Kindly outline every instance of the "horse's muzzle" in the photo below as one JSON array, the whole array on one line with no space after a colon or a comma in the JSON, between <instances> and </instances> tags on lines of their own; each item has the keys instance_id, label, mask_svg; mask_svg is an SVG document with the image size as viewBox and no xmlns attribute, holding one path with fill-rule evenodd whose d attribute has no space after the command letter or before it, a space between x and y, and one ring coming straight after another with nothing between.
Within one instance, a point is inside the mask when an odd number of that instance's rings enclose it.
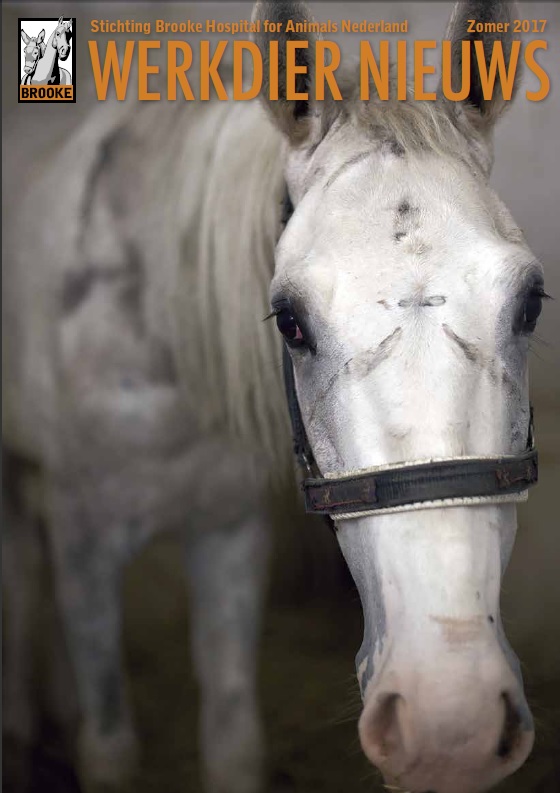
<instances>
[{"instance_id":1,"label":"horse's muzzle","mask_svg":"<svg viewBox=\"0 0 560 793\"><path fill-rule=\"evenodd\" d=\"M534 737L531 719L521 686L498 648L493 652L486 643L479 660L471 667L476 648L470 646L462 661L456 645L450 656L435 667L433 677L420 663L384 668L380 675L380 683L368 692L359 725L360 741L367 758L382 771L386 782L411 791L435 790L439 793L479 793L487 790L512 773L524 763L531 749ZM392 687L385 689L384 682Z\"/></svg>"}]
</instances>

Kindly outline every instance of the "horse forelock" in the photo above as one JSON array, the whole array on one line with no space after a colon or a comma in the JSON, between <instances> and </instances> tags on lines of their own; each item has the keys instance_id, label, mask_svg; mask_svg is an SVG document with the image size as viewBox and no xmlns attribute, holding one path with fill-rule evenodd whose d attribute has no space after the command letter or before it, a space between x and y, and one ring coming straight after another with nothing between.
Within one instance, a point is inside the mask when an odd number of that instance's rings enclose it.
<instances>
[{"instance_id":1,"label":"horse forelock","mask_svg":"<svg viewBox=\"0 0 560 793\"><path fill-rule=\"evenodd\" d=\"M353 69L349 69L338 79L343 100L336 102L330 98L325 101L321 109L321 122L317 136L311 145L316 149L334 127L352 124L375 143L384 142L392 144L395 152L403 155L420 151L432 151L440 156L463 160L485 173L489 171L493 161L487 138L474 126L460 103L453 103L439 97L434 101L415 99L413 86L407 84L407 99L397 101L397 73L394 64L390 70L389 101L380 101L372 84L369 101L360 97L360 75Z\"/></svg>"}]
</instances>

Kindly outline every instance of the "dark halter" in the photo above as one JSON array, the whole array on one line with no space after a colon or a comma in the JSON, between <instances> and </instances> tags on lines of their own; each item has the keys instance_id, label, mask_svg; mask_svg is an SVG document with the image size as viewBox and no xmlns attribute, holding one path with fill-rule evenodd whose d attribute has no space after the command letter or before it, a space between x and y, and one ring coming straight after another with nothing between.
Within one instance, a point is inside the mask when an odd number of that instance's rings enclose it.
<instances>
[{"instance_id":1,"label":"dark halter","mask_svg":"<svg viewBox=\"0 0 560 793\"><path fill-rule=\"evenodd\" d=\"M292 431L294 453L304 474L303 484L306 512L327 516L335 520L388 511L393 512L432 507L458 506L523 500L522 494L538 481L538 456L534 446L533 411L531 406L526 449L517 455L464 457L387 465L373 469L323 477L316 463L305 429L297 397L292 359L284 343L283 356L284 380ZM287 222L293 208L286 193L283 211L283 222Z\"/></svg>"}]
</instances>

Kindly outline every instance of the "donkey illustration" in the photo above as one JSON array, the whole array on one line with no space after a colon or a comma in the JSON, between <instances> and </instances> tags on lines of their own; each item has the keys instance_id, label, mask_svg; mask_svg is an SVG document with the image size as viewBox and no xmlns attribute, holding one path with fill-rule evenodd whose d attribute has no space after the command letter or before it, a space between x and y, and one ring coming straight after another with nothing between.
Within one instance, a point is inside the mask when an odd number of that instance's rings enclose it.
<instances>
[{"instance_id":1,"label":"donkey illustration","mask_svg":"<svg viewBox=\"0 0 560 793\"><path fill-rule=\"evenodd\" d=\"M45 29L42 30L37 37L30 37L22 28L21 33L21 37L26 46L24 49L24 61L25 59L24 72L21 81L22 84L28 84L34 74L40 59L44 56L47 45L44 43Z\"/></svg>"},{"instance_id":2,"label":"donkey illustration","mask_svg":"<svg viewBox=\"0 0 560 793\"><path fill-rule=\"evenodd\" d=\"M356 74L346 74L344 100L312 101L314 36L298 55L297 99L286 99L286 48L302 35L279 34L279 98L242 102L102 103L32 184L18 217L38 220L15 236L4 266L11 297L5 312L4 440L12 452L41 464L58 595L83 715L79 739L81 777L90 791L118 785L134 758L135 735L122 664L121 576L124 566L153 535L166 530L181 536L191 597L193 658L201 690L201 744L207 790L213 793L254 793L264 788L262 738L255 688L256 652L266 568L271 488L291 465L290 432L281 372L282 348L316 470L313 480L336 524L338 541L360 592L366 628L356 662L363 704L359 725L360 746L390 786L416 793L481 793L522 766L532 747L533 724L516 658L505 637L500 615L499 586L513 546L520 486L533 475L529 462L512 480L507 472L532 444L526 356L544 296L542 269L505 206L489 186L494 125L508 105L499 90L484 94L476 61L464 69L462 42L481 38L486 54L498 35L509 58L511 23L503 34L468 34L468 19L510 23L517 13L511 2L458 2L446 36L452 40L454 86L470 77L468 97L462 102L434 101L359 99ZM491 492L446 498L434 490L438 477L423 480L430 496L407 501L377 509L371 476L391 477L398 496L407 480L416 493L426 460L439 471L465 467L456 487L493 481ZM255 19L306 24L313 20L300 2L258 2ZM260 32L255 40L268 63L269 35ZM62 167L66 176L64 194L51 201ZM366 481L367 510L359 485ZM260 322L272 310L273 322Z\"/></svg>"}]
</instances>

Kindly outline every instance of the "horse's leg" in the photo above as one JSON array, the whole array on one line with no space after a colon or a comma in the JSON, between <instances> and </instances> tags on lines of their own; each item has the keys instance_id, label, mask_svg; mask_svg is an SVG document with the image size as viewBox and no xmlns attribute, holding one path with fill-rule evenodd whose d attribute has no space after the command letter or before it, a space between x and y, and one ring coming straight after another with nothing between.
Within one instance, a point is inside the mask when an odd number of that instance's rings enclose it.
<instances>
[{"instance_id":1,"label":"horse's leg","mask_svg":"<svg viewBox=\"0 0 560 793\"><path fill-rule=\"evenodd\" d=\"M57 602L52 566L52 559L50 550L46 553L45 588L46 595L41 612L41 627L46 634L42 637L41 674L41 689L40 694L45 723L45 728L41 737L46 758L53 761L69 780L71 772L69 768L74 769L76 758L76 738L80 717L80 712L74 674L68 652L66 639Z\"/></svg>"},{"instance_id":2,"label":"horse's leg","mask_svg":"<svg viewBox=\"0 0 560 793\"><path fill-rule=\"evenodd\" d=\"M77 684L82 720L78 743L79 765L78 771L86 791L97 791L118 788L134 769L136 762L136 742L126 690L121 645L122 614L121 599L121 575L128 551L125 525L98 526L92 518L92 510L86 508L84 500L88 498L88 489L81 491L68 483L52 490L52 540L57 594L70 655ZM95 503L95 489L90 488L89 497Z\"/></svg>"},{"instance_id":3,"label":"horse's leg","mask_svg":"<svg viewBox=\"0 0 560 793\"><path fill-rule=\"evenodd\" d=\"M24 791L30 783L32 770L31 761L33 748L38 738L40 711L36 685L37 653L39 646L37 639L38 622L36 616L43 598L42 583L42 552L37 518L30 509L26 494L32 490L36 475L34 465L5 449L2 453L3 530L2 535L2 588L3 592L2 611L4 620L2 638L2 677L3 699L2 705L4 754L3 783L6 790Z\"/></svg>"},{"instance_id":4,"label":"horse's leg","mask_svg":"<svg viewBox=\"0 0 560 793\"><path fill-rule=\"evenodd\" d=\"M5 764L3 768L3 784L6 790L26 791L30 782L32 749L36 741L39 716L33 682L33 669L35 657L35 643L33 639L33 618L34 606L37 602L37 578L35 574L39 567L39 560L35 556L34 539L29 535L33 527L13 515L4 505L2 547L2 573L3 583L2 700L2 727Z\"/></svg>"},{"instance_id":5,"label":"horse's leg","mask_svg":"<svg viewBox=\"0 0 560 793\"><path fill-rule=\"evenodd\" d=\"M260 515L256 514L218 530L207 526L192 538L187 547L187 570L191 594L192 634L191 638L196 673L201 687L201 705L200 736L206 788L209 793L255 793L263 788L263 756L261 727L256 698L256 672L257 650L268 554L266 523Z\"/></svg>"}]
</instances>

